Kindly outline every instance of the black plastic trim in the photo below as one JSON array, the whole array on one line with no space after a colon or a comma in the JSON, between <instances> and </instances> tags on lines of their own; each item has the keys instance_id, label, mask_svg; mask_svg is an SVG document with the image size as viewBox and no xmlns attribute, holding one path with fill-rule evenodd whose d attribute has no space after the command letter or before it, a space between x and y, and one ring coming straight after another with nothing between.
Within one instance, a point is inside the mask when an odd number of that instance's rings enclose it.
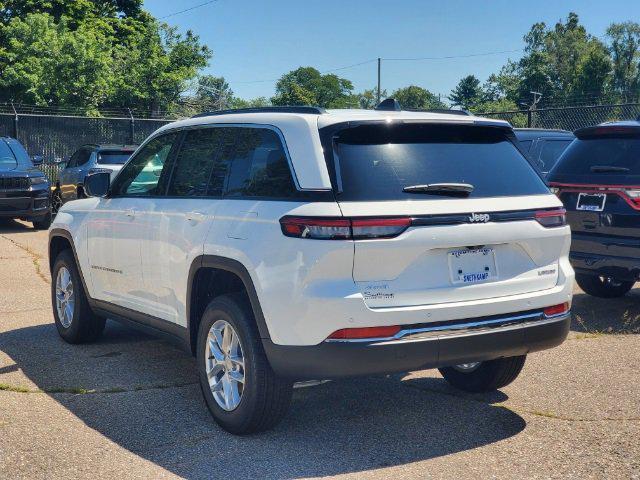
<instances>
[{"instance_id":1,"label":"black plastic trim","mask_svg":"<svg viewBox=\"0 0 640 480\"><path fill-rule=\"evenodd\" d=\"M188 276L186 310L186 317L188 322L189 338L191 338L195 332L191 332L191 299L194 280L196 273L202 268L212 268L224 270L236 274L241 280L248 295L261 338L264 340L270 340L269 332L253 282L249 273L245 266L238 261L229 258L212 255L202 255L194 259L191 265Z\"/></svg>"},{"instance_id":2,"label":"black plastic trim","mask_svg":"<svg viewBox=\"0 0 640 480\"><path fill-rule=\"evenodd\" d=\"M326 110L320 107L308 106L272 106L268 107L262 107L246 108L232 109L204 112L193 116L190 118L198 118L210 116L216 116L233 114L256 113L286 113L309 114L315 114L320 115L326 113Z\"/></svg>"},{"instance_id":3,"label":"black plastic trim","mask_svg":"<svg viewBox=\"0 0 640 480\"><path fill-rule=\"evenodd\" d=\"M459 334L428 338L420 341L355 343L326 342L311 346L289 346L277 345L268 340L263 340L263 344L272 368L279 375L296 380L325 379L391 373L443 367L464 363L489 360L506 357L526 354L554 347L562 343L568 335L570 324L570 315L565 315L557 319L541 320L539 324L511 327L488 332Z\"/></svg>"}]
</instances>

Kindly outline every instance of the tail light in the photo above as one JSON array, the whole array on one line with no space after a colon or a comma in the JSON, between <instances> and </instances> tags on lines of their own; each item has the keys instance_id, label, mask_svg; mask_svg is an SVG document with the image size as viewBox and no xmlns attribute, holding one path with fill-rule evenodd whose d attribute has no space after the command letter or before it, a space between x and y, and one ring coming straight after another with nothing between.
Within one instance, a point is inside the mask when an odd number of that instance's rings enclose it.
<instances>
[{"instance_id":1,"label":"tail light","mask_svg":"<svg viewBox=\"0 0 640 480\"><path fill-rule=\"evenodd\" d=\"M401 329L401 326L394 326L368 327L358 328L351 328L338 330L331 334L327 339L337 340L366 339L385 338L392 337L398 333Z\"/></svg>"},{"instance_id":2,"label":"tail light","mask_svg":"<svg viewBox=\"0 0 640 480\"><path fill-rule=\"evenodd\" d=\"M300 217L286 216L280 219L281 228L284 235L292 237L301 238L331 240L392 238L404 232L411 224L411 219L406 217L382 218L334 218Z\"/></svg>"},{"instance_id":3,"label":"tail light","mask_svg":"<svg viewBox=\"0 0 640 480\"><path fill-rule=\"evenodd\" d=\"M570 304L567 302L561 304L550 306L551 307L546 307L543 311L544 316L548 318L557 316L565 314L570 310Z\"/></svg>"},{"instance_id":4,"label":"tail light","mask_svg":"<svg viewBox=\"0 0 640 480\"><path fill-rule=\"evenodd\" d=\"M640 189L627 189L629 190L624 190L624 193L628 196L630 200L636 207L640 208Z\"/></svg>"},{"instance_id":5,"label":"tail light","mask_svg":"<svg viewBox=\"0 0 640 480\"><path fill-rule=\"evenodd\" d=\"M559 209L538 211L535 214L535 219L543 226L547 228L557 227L566 225L566 211L563 207Z\"/></svg>"}]
</instances>

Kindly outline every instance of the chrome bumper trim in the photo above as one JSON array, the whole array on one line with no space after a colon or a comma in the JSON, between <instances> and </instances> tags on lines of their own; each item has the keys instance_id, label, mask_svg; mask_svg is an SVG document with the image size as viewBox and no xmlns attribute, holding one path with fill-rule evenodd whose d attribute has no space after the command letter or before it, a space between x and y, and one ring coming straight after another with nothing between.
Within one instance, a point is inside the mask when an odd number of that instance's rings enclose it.
<instances>
[{"instance_id":1,"label":"chrome bumper trim","mask_svg":"<svg viewBox=\"0 0 640 480\"><path fill-rule=\"evenodd\" d=\"M379 345L394 343L420 341L449 336L482 333L500 330L506 330L513 327L523 327L548 323L563 320L570 316L570 311L560 314L547 317L542 311L484 320L468 321L459 323L427 327L403 329L393 336L380 338L350 339L326 339L325 343L369 343Z\"/></svg>"}]
</instances>

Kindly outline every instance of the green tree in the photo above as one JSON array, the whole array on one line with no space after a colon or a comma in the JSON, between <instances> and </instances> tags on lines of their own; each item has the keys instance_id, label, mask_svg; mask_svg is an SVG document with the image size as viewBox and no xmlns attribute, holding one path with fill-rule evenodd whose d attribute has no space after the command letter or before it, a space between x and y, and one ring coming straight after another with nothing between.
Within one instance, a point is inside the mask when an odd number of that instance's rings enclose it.
<instances>
[{"instance_id":1,"label":"green tree","mask_svg":"<svg viewBox=\"0 0 640 480\"><path fill-rule=\"evenodd\" d=\"M244 99L237 97L232 97L230 104L230 108L247 108L266 107L271 105L270 101L265 97L258 97L251 99Z\"/></svg>"},{"instance_id":2,"label":"green tree","mask_svg":"<svg viewBox=\"0 0 640 480\"><path fill-rule=\"evenodd\" d=\"M402 108L411 109L419 109L423 110L432 109L445 109L448 107L435 94L419 86L412 85L410 86L398 89L391 94L391 97L398 101Z\"/></svg>"},{"instance_id":3,"label":"green tree","mask_svg":"<svg viewBox=\"0 0 640 480\"><path fill-rule=\"evenodd\" d=\"M212 75L201 75L198 79L195 95L195 101L199 104L207 107L212 110L218 110L231 108L233 93L229 85L223 77L216 77Z\"/></svg>"},{"instance_id":4,"label":"green tree","mask_svg":"<svg viewBox=\"0 0 640 480\"><path fill-rule=\"evenodd\" d=\"M460 80L449 96L449 99L454 106L458 106L466 110L474 108L484 100L484 93L480 84L480 80L473 75L468 75Z\"/></svg>"},{"instance_id":5,"label":"green tree","mask_svg":"<svg viewBox=\"0 0 640 480\"><path fill-rule=\"evenodd\" d=\"M64 18L56 24L51 16L46 14L29 14L24 18L13 18L3 30L9 40L0 53L0 63L3 67L0 79L0 98L44 105L49 104L80 106L92 110L105 101L113 93L113 60L110 55L109 43L103 33L84 26L72 32Z\"/></svg>"},{"instance_id":6,"label":"green tree","mask_svg":"<svg viewBox=\"0 0 640 480\"><path fill-rule=\"evenodd\" d=\"M374 89L367 89L360 93L355 94L355 103L359 108L366 109L371 109L375 108L378 102L377 87L372 88ZM387 90L381 90L380 94L380 98L383 99L387 97Z\"/></svg>"},{"instance_id":7,"label":"green tree","mask_svg":"<svg viewBox=\"0 0 640 480\"><path fill-rule=\"evenodd\" d=\"M312 67L301 67L282 76L276 84L276 94L271 100L274 105L315 105L327 108L342 108L353 104L352 90L353 86L350 81L333 74L322 75L318 70Z\"/></svg>"},{"instance_id":8,"label":"green tree","mask_svg":"<svg viewBox=\"0 0 640 480\"><path fill-rule=\"evenodd\" d=\"M634 22L612 23L606 31L611 43L609 48L613 64L613 78L612 82L614 91L618 94L623 101L636 100L640 99L640 24Z\"/></svg>"}]
</instances>

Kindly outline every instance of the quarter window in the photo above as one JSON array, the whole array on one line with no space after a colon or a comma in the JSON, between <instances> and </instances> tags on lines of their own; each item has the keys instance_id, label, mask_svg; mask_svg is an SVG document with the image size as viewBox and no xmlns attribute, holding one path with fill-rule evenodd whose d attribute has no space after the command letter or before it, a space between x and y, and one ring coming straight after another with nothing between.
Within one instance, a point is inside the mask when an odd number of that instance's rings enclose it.
<instances>
[{"instance_id":1,"label":"quarter window","mask_svg":"<svg viewBox=\"0 0 640 480\"><path fill-rule=\"evenodd\" d=\"M170 133L155 138L146 144L123 168L121 172L118 176L112 189L112 195L140 196L161 195L164 194L159 187L164 167L171 151L171 149L177 137L177 133Z\"/></svg>"}]
</instances>

